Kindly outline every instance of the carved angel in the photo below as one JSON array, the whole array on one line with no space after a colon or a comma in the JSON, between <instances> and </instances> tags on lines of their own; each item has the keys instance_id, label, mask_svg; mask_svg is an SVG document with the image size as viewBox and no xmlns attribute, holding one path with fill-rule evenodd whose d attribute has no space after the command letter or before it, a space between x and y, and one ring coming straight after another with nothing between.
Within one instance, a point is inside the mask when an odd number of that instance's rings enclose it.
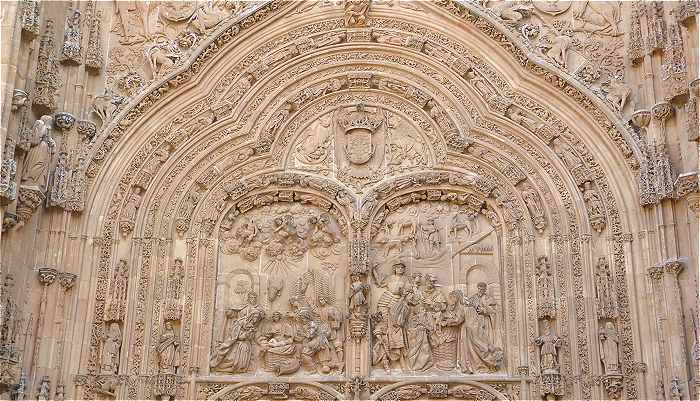
<instances>
[{"instance_id":1,"label":"carved angel","mask_svg":"<svg viewBox=\"0 0 700 401\"><path fill-rule=\"evenodd\" d=\"M318 164L323 162L328 158L331 141L332 114L327 114L311 125L307 134L303 140L296 148L297 154L301 161L308 164Z\"/></svg>"}]
</instances>

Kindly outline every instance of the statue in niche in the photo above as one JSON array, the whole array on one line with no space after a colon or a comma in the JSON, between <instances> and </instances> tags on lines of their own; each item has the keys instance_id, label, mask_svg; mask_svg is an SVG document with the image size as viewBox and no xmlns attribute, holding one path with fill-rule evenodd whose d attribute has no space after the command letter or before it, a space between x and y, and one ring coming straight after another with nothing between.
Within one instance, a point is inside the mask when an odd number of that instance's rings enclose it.
<instances>
[{"instance_id":1,"label":"statue in niche","mask_svg":"<svg viewBox=\"0 0 700 401\"><path fill-rule=\"evenodd\" d=\"M126 302L128 294L128 289L129 271L126 259L120 259L115 268L113 278L111 285L111 296L108 301L105 313L105 321L123 321L126 314L127 307Z\"/></svg>"},{"instance_id":2,"label":"statue in niche","mask_svg":"<svg viewBox=\"0 0 700 401\"><path fill-rule=\"evenodd\" d=\"M535 343L540 346L540 367L543 374L554 374L558 373L558 366L557 359L558 349L561 345L561 340L557 335L552 333L550 321L545 319L543 322L544 328L544 334L535 339Z\"/></svg>"},{"instance_id":3,"label":"statue in niche","mask_svg":"<svg viewBox=\"0 0 700 401\"><path fill-rule=\"evenodd\" d=\"M539 232L543 231L545 227L544 220L545 213L543 207L542 202L539 196L532 186L526 185L523 190L521 194L526 205L532 217L535 227Z\"/></svg>"},{"instance_id":4,"label":"statue in niche","mask_svg":"<svg viewBox=\"0 0 700 401\"><path fill-rule=\"evenodd\" d=\"M435 217L431 217L423 222L419 222L416 243L416 250L417 252L416 259L425 259L439 256L442 245L442 241L440 237L439 226Z\"/></svg>"},{"instance_id":5,"label":"statue in niche","mask_svg":"<svg viewBox=\"0 0 700 401\"><path fill-rule=\"evenodd\" d=\"M180 341L173 327L172 322L166 320L163 332L160 336L159 342L157 346L158 360L159 373L164 374L176 374L180 366Z\"/></svg>"},{"instance_id":6,"label":"statue in niche","mask_svg":"<svg viewBox=\"0 0 700 401\"><path fill-rule=\"evenodd\" d=\"M430 341L430 336L434 329L433 321L430 312L427 297L430 286L432 286L434 291L434 285L430 279L426 280L428 283L424 291L422 288L423 279L421 274L415 273L413 276L413 286L407 300L409 311L408 320L406 324L406 338L407 342L406 353L406 358L409 369L413 371L423 371L433 367L432 352Z\"/></svg>"},{"instance_id":7,"label":"statue in niche","mask_svg":"<svg viewBox=\"0 0 700 401\"><path fill-rule=\"evenodd\" d=\"M599 318L613 319L616 315L615 299L614 297L612 276L608 262L605 257L600 257L596 265L595 274L595 289L598 314Z\"/></svg>"},{"instance_id":8,"label":"statue in niche","mask_svg":"<svg viewBox=\"0 0 700 401\"><path fill-rule=\"evenodd\" d=\"M402 366L406 369L406 325L409 314L409 307L407 297L412 295L413 290L411 288L407 277L405 277L405 265L402 263L393 264L393 273L384 279L380 284L384 290L380 296L377 306L378 311L386 322L386 338L384 339L386 346L388 359L392 362L400 361Z\"/></svg>"},{"instance_id":9,"label":"statue in niche","mask_svg":"<svg viewBox=\"0 0 700 401\"><path fill-rule=\"evenodd\" d=\"M119 324L115 322L109 323L109 328L103 339L103 342L101 358L100 373L104 375L116 375L118 371L121 345L121 330Z\"/></svg>"},{"instance_id":10,"label":"statue in niche","mask_svg":"<svg viewBox=\"0 0 700 401\"><path fill-rule=\"evenodd\" d=\"M463 338L460 358L461 368L464 372L491 373L497 371L503 360L503 350L497 346L497 319L498 306L495 299L487 293L487 284L480 281L477 285L477 293L465 299L465 322L462 334Z\"/></svg>"},{"instance_id":11,"label":"statue in niche","mask_svg":"<svg viewBox=\"0 0 700 401\"><path fill-rule=\"evenodd\" d=\"M574 153L571 147L565 141L558 137L553 140L553 147L555 152L569 170L572 170L582 164L582 161Z\"/></svg>"},{"instance_id":12,"label":"statue in niche","mask_svg":"<svg viewBox=\"0 0 700 401\"><path fill-rule=\"evenodd\" d=\"M599 332L600 354L600 358L603 364L605 375L620 375L619 358L619 337L614 325L612 322L606 322L604 328Z\"/></svg>"},{"instance_id":13,"label":"statue in niche","mask_svg":"<svg viewBox=\"0 0 700 401\"><path fill-rule=\"evenodd\" d=\"M133 192L128 195L128 199L122 210L122 217L120 221L120 229L123 234L126 235L132 231L135 226L136 218L139 206L142 199L141 191L141 187L133 187Z\"/></svg>"},{"instance_id":14,"label":"statue in niche","mask_svg":"<svg viewBox=\"0 0 700 401\"><path fill-rule=\"evenodd\" d=\"M229 373L241 373L249 370L253 354L253 339L258 326L261 321L264 317L264 311L258 303L257 294L251 291L248 295L248 304L236 314L236 310L226 310L226 321L224 326L225 340L218 344L210 362L210 366L213 371Z\"/></svg>"},{"instance_id":15,"label":"statue in niche","mask_svg":"<svg viewBox=\"0 0 700 401\"><path fill-rule=\"evenodd\" d=\"M555 296L553 279L551 273L550 265L546 256L540 256L537 260L537 278L538 312L538 318L554 318L556 305L555 304Z\"/></svg>"},{"instance_id":16,"label":"statue in niche","mask_svg":"<svg viewBox=\"0 0 700 401\"><path fill-rule=\"evenodd\" d=\"M355 315L359 314L363 315L366 313L367 305L367 293L369 290L369 286L363 282L361 276L358 274L352 274L351 277L352 282L350 286L350 290L351 294L349 298L349 310L351 314Z\"/></svg>"},{"instance_id":17,"label":"statue in niche","mask_svg":"<svg viewBox=\"0 0 700 401\"><path fill-rule=\"evenodd\" d=\"M294 338L295 334L292 326L285 322L282 313L277 311L272 314L270 323L264 329L263 335L259 341L262 348L261 353L261 357L267 370L272 372L276 375L281 375L294 373L300 368L301 364L299 359L297 346L294 342Z\"/></svg>"},{"instance_id":18,"label":"statue in niche","mask_svg":"<svg viewBox=\"0 0 700 401\"><path fill-rule=\"evenodd\" d=\"M63 61L72 61L70 62L80 63L81 55L81 35L80 28L81 14L79 10L75 9L65 18L64 39L61 55Z\"/></svg>"},{"instance_id":19,"label":"statue in niche","mask_svg":"<svg viewBox=\"0 0 700 401\"><path fill-rule=\"evenodd\" d=\"M446 303L439 303L439 313L435 317L437 321L435 327L435 331L431 340L433 347L433 358L438 369L445 371L450 371L455 369L458 355L458 343L460 336L460 326L464 323L465 315L463 304L464 294L459 290L453 290L448 295Z\"/></svg>"},{"instance_id":20,"label":"statue in niche","mask_svg":"<svg viewBox=\"0 0 700 401\"><path fill-rule=\"evenodd\" d=\"M30 148L25 158L22 171L21 180L21 185L25 186L38 188L43 192L46 188L50 161L54 142L50 135L50 130L53 119L51 116L45 115L34 123L30 141Z\"/></svg>"},{"instance_id":21,"label":"statue in niche","mask_svg":"<svg viewBox=\"0 0 700 401\"><path fill-rule=\"evenodd\" d=\"M619 27L621 20L620 6L619 2L595 1L588 1L572 2L573 23L572 24L574 31L594 33L609 36L618 36L622 34Z\"/></svg>"}]
</instances>

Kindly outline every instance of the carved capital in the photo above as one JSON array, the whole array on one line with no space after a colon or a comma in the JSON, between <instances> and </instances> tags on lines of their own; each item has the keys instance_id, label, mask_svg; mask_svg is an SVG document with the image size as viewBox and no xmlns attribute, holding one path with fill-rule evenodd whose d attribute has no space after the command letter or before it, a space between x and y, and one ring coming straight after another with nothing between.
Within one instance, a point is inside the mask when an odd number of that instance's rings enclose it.
<instances>
[{"instance_id":1,"label":"carved capital","mask_svg":"<svg viewBox=\"0 0 700 401\"><path fill-rule=\"evenodd\" d=\"M26 91L19 89L14 89L13 94L11 106L11 111L15 112L27 107L30 102L29 95Z\"/></svg>"},{"instance_id":2,"label":"carved capital","mask_svg":"<svg viewBox=\"0 0 700 401\"><path fill-rule=\"evenodd\" d=\"M673 109L672 105L668 102L664 101L665 102L660 102L654 105L651 110L652 116L654 119L659 121L663 124L673 113Z\"/></svg>"},{"instance_id":3,"label":"carved capital","mask_svg":"<svg viewBox=\"0 0 700 401\"><path fill-rule=\"evenodd\" d=\"M665 272L671 274L675 276L677 276L683 271L685 267L683 263L681 261L677 260L671 260L673 261L668 261L664 263L663 268Z\"/></svg>"},{"instance_id":4,"label":"carved capital","mask_svg":"<svg viewBox=\"0 0 700 401\"><path fill-rule=\"evenodd\" d=\"M699 187L698 172L690 172L686 173L680 174L674 183L674 186L677 198L683 197L689 194L698 192Z\"/></svg>"},{"instance_id":5,"label":"carved capital","mask_svg":"<svg viewBox=\"0 0 700 401\"><path fill-rule=\"evenodd\" d=\"M653 266L649 268L648 269L648 273L649 275L652 280L660 280L663 274L663 267L661 266Z\"/></svg>"},{"instance_id":6,"label":"carved capital","mask_svg":"<svg viewBox=\"0 0 700 401\"><path fill-rule=\"evenodd\" d=\"M602 377L602 383L605 390L607 394L610 399L619 399L623 388L623 379L622 375L612 374L610 375L606 375Z\"/></svg>"},{"instance_id":7,"label":"carved capital","mask_svg":"<svg viewBox=\"0 0 700 401\"><path fill-rule=\"evenodd\" d=\"M689 209L693 212L700 217L700 193L693 193L691 194L686 196L686 201L687 199Z\"/></svg>"},{"instance_id":8,"label":"carved capital","mask_svg":"<svg viewBox=\"0 0 700 401\"><path fill-rule=\"evenodd\" d=\"M54 283L58 275L58 270L51 268L38 268L38 278L40 283L45 286L49 286Z\"/></svg>"},{"instance_id":9,"label":"carved capital","mask_svg":"<svg viewBox=\"0 0 700 401\"><path fill-rule=\"evenodd\" d=\"M58 275L59 283L64 290L67 291L71 289L74 285L76 281L77 277L77 275L72 273L62 272Z\"/></svg>"},{"instance_id":10,"label":"carved capital","mask_svg":"<svg viewBox=\"0 0 700 401\"><path fill-rule=\"evenodd\" d=\"M81 135L88 139L92 139L97 133L97 128L96 124L88 120L78 120L76 126L76 131Z\"/></svg>"},{"instance_id":11,"label":"carved capital","mask_svg":"<svg viewBox=\"0 0 700 401\"><path fill-rule=\"evenodd\" d=\"M634 127L642 129L647 127L650 122L651 116L651 111L646 109L635 110L632 115L630 121Z\"/></svg>"},{"instance_id":12,"label":"carved capital","mask_svg":"<svg viewBox=\"0 0 700 401\"><path fill-rule=\"evenodd\" d=\"M76 119L71 113L65 112L59 112L54 114L54 126L58 129L62 131L67 131L73 128L74 124L75 126Z\"/></svg>"}]
</instances>

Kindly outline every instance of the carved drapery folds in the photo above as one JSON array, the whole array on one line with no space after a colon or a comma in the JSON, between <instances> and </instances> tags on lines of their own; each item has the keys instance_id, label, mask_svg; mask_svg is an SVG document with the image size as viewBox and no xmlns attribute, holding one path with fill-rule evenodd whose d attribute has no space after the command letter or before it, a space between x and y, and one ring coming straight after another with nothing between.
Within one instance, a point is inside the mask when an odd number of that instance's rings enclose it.
<instances>
[{"instance_id":1,"label":"carved drapery folds","mask_svg":"<svg viewBox=\"0 0 700 401\"><path fill-rule=\"evenodd\" d=\"M347 264L347 225L338 221L339 215L324 200L313 201L314 196L290 192L279 192L277 200L266 194L238 201L236 211L229 212L230 220L223 229L222 264L217 277L223 285L216 294L215 327L210 364L213 373L253 374L257 372L269 372L275 375L291 375L299 371L337 375L344 371L345 324L347 312L341 283L345 270L340 267Z\"/></svg>"},{"instance_id":2,"label":"carved drapery folds","mask_svg":"<svg viewBox=\"0 0 700 401\"><path fill-rule=\"evenodd\" d=\"M474 374L478 383L490 374L538 376L531 381L545 398L598 394L624 388L633 398L635 378L627 370L630 354L631 338L624 300L625 284L612 285L614 267L595 277L596 324L583 304L568 301L589 297L583 259L597 260L601 251L566 244L584 233L617 235L623 225L599 159L577 138L578 130L553 117L555 113L518 92L496 73L464 56L468 52L433 33L430 41L395 20L367 13L368 2L348 2L351 14L346 20L339 7L336 20L304 28L313 34L275 38L266 49L230 71L205 100L196 98L161 129L155 127L116 188L104 227L105 239L119 247L142 246L134 304L135 323L112 319L112 295L107 298L100 356L105 376L127 371L126 393L137 398L141 388L136 375L147 375L149 394L174 397L189 384L183 376L216 376L216 383L194 384L209 389L261 375L271 380L239 386L218 396L240 399L289 396L338 397L335 393L295 382L313 376L321 381L359 374L373 378L365 391L376 394L395 377ZM546 55L567 69L575 63L568 46L578 46L568 31L620 38L619 10L585 1L572 9L559 5L499 9L498 16L514 26L536 12L552 16L567 12L565 23L550 35ZM129 127L155 99L150 97L111 128L107 127L120 102L105 93L94 108L107 132L98 136L89 176L100 177L99 166L116 143L131 135ZM399 386L380 394L380 399L442 397L500 399L484 387L450 382ZM164 18L170 22L192 18L193 33L213 30L206 23L206 11L186 6L162 9ZM629 91L619 79L607 84L604 98L619 112L627 106ZM148 366L134 359L119 370L120 343L127 337L135 353L148 352ZM372 49L399 48L391 57L382 58L383 50L333 53L347 42L372 43ZM159 77L177 66L171 56L154 53L153 75ZM147 29L131 26L135 35L123 45L149 43ZM154 257L142 242L162 236L164 245ZM149 276L164 279L153 287L168 290L150 297ZM310 51L328 43L328 59L315 58ZM138 10L124 4L121 18L134 19ZM116 255L111 243L101 248L105 261ZM600 387L593 386L595 372L605 372ZM276 376L294 376L290 382L274 383ZM171 79L171 89L188 80ZM435 57L430 64L421 62L426 54ZM375 19L384 25L365 29ZM101 259L100 276L109 269ZM578 349L580 363L570 364ZM621 136L610 124L606 132ZM387 65L402 64L394 72ZM588 219L592 228L579 226Z\"/></svg>"},{"instance_id":3,"label":"carved drapery folds","mask_svg":"<svg viewBox=\"0 0 700 401\"><path fill-rule=\"evenodd\" d=\"M596 300L597 314L600 319L615 319L617 316L615 296L612 274L608 261L605 257L601 257L597 262L595 270L595 278Z\"/></svg>"}]
</instances>

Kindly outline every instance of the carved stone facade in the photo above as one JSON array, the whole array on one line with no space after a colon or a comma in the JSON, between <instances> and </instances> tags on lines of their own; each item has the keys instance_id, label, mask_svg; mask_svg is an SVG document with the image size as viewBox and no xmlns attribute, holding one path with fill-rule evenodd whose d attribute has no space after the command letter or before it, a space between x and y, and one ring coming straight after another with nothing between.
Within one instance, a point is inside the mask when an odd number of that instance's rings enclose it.
<instances>
[{"instance_id":1,"label":"carved stone facade","mask_svg":"<svg viewBox=\"0 0 700 401\"><path fill-rule=\"evenodd\" d=\"M0 394L8 399L396 400L695 399L700 396L697 250L699 213L697 5L694 1L664 2L561 1L521 2L433 0L65 2L3 2L2 55L13 66L2 77L4 99L1 147Z\"/></svg>"}]
</instances>

